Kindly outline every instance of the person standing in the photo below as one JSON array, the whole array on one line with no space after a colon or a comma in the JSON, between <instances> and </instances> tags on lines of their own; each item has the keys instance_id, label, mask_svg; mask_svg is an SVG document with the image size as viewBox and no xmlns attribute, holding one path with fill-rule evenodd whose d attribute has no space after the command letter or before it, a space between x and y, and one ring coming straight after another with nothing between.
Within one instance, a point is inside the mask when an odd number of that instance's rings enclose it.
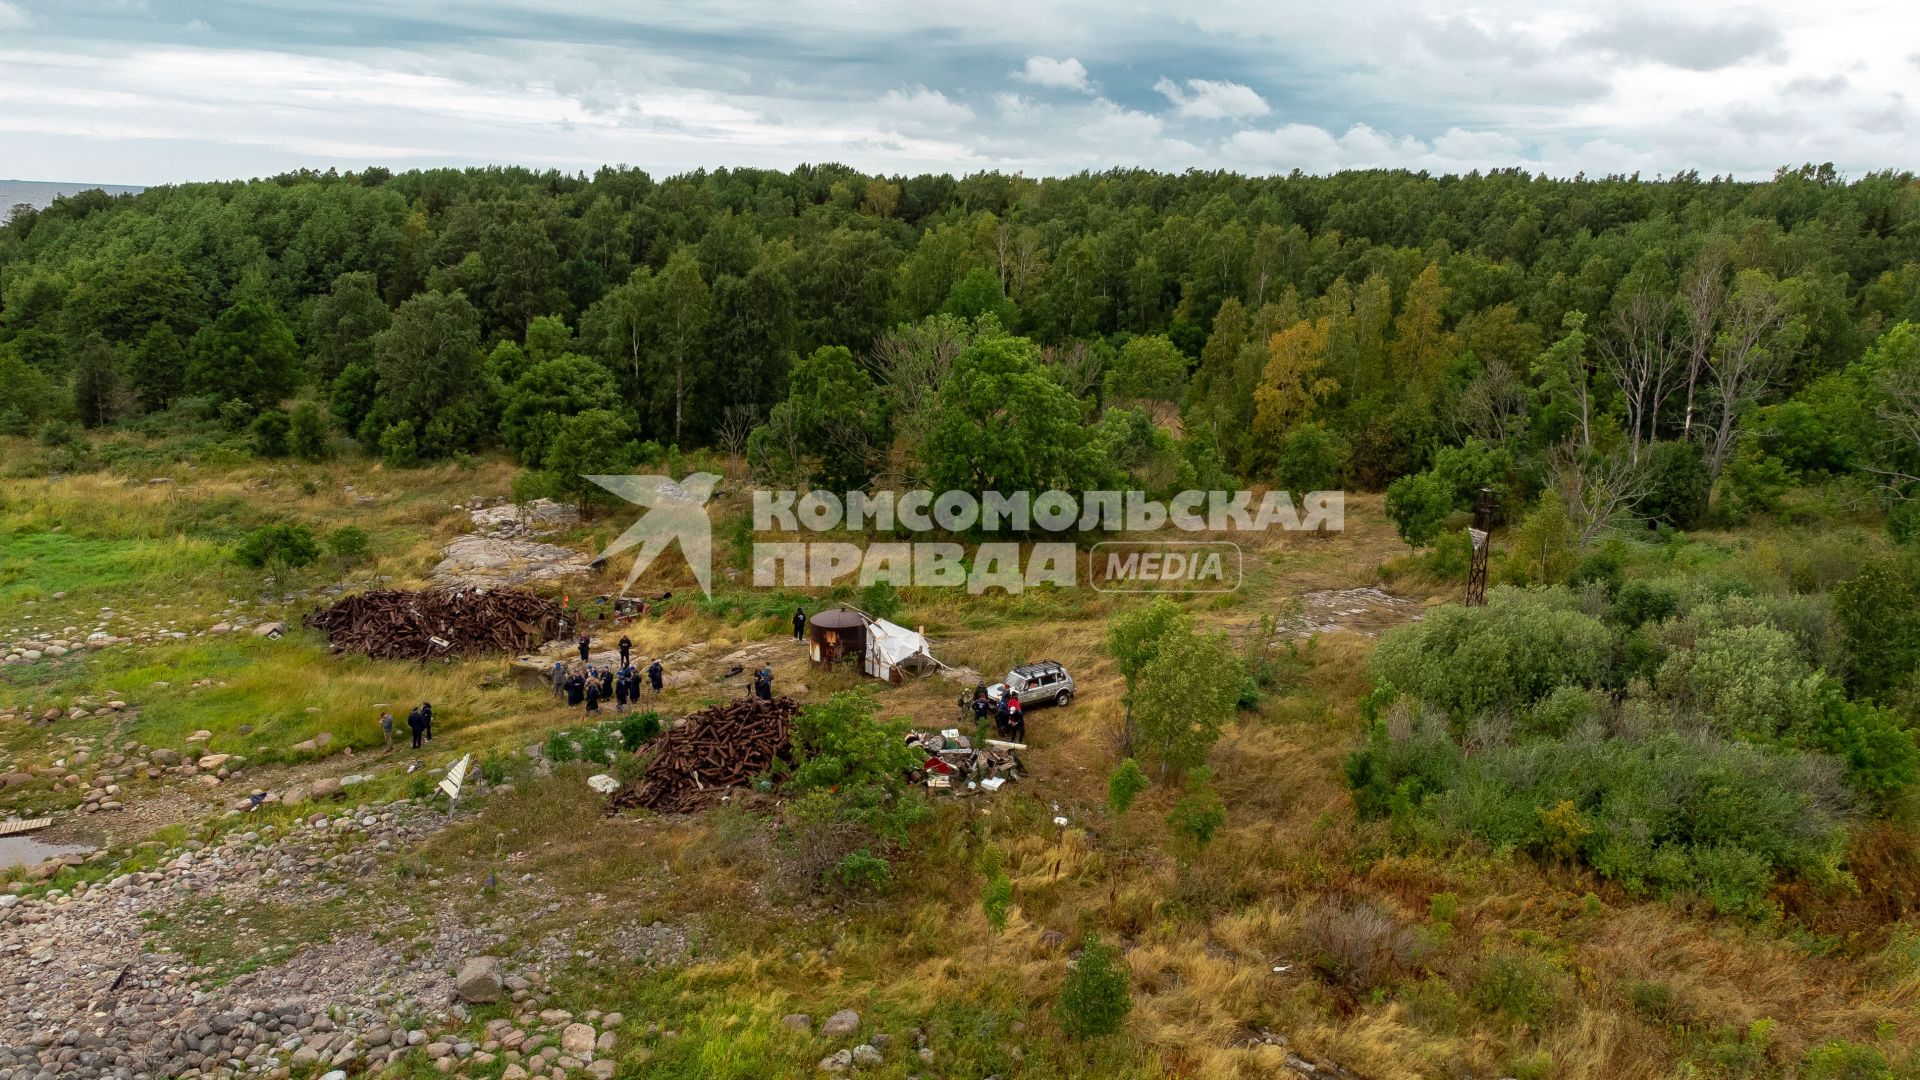
<instances>
[{"instance_id":1,"label":"person standing","mask_svg":"<svg viewBox=\"0 0 1920 1080\"><path fill-rule=\"evenodd\" d=\"M660 659L656 656L647 669L648 677L653 691L656 695L661 692L663 687L663 681L664 669Z\"/></svg>"},{"instance_id":2,"label":"person standing","mask_svg":"<svg viewBox=\"0 0 1920 1080\"><path fill-rule=\"evenodd\" d=\"M614 694L616 705L616 712L625 713L629 698L629 685L624 672L614 679Z\"/></svg>"},{"instance_id":3,"label":"person standing","mask_svg":"<svg viewBox=\"0 0 1920 1080\"><path fill-rule=\"evenodd\" d=\"M792 619L793 637L794 641L802 641L804 637L804 632L807 622L807 617L803 607L797 606Z\"/></svg>"},{"instance_id":4,"label":"person standing","mask_svg":"<svg viewBox=\"0 0 1920 1080\"><path fill-rule=\"evenodd\" d=\"M431 703L423 702L420 708L423 733L426 741L430 742L432 738L432 730L433 713Z\"/></svg>"},{"instance_id":5,"label":"person standing","mask_svg":"<svg viewBox=\"0 0 1920 1080\"><path fill-rule=\"evenodd\" d=\"M612 669L608 668L600 671L600 679L601 695L603 699L610 698L613 693L614 676Z\"/></svg>"},{"instance_id":6,"label":"person standing","mask_svg":"<svg viewBox=\"0 0 1920 1080\"><path fill-rule=\"evenodd\" d=\"M628 636L624 635L618 640L618 645L620 660L620 666L623 668L629 666L630 662L630 652L632 644Z\"/></svg>"},{"instance_id":7,"label":"person standing","mask_svg":"<svg viewBox=\"0 0 1920 1080\"><path fill-rule=\"evenodd\" d=\"M395 722L390 711L383 711L379 719L384 745L384 752L390 753L393 748L394 738L394 728Z\"/></svg>"},{"instance_id":8,"label":"person standing","mask_svg":"<svg viewBox=\"0 0 1920 1080\"><path fill-rule=\"evenodd\" d=\"M566 692L567 666L564 660L555 659L551 673L551 681L553 693L557 699L564 700Z\"/></svg>"},{"instance_id":9,"label":"person standing","mask_svg":"<svg viewBox=\"0 0 1920 1080\"><path fill-rule=\"evenodd\" d=\"M586 683L584 699L585 703L585 714L599 714L600 690L599 681L590 679Z\"/></svg>"},{"instance_id":10,"label":"person standing","mask_svg":"<svg viewBox=\"0 0 1920 1080\"><path fill-rule=\"evenodd\" d=\"M420 715L420 711L418 707L410 711L407 720L412 738L412 747L419 750L422 745L423 722Z\"/></svg>"},{"instance_id":11,"label":"person standing","mask_svg":"<svg viewBox=\"0 0 1920 1080\"><path fill-rule=\"evenodd\" d=\"M567 682L567 705L575 707L581 705L584 695L585 680L582 675L576 672L570 676Z\"/></svg>"},{"instance_id":12,"label":"person standing","mask_svg":"<svg viewBox=\"0 0 1920 1080\"><path fill-rule=\"evenodd\" d=\"M761 701L772 701L772 685L773 675L770 666L764 666L755 672L754 679L754 693Z\"/></svg>"},{"instance_id":13,"label":"person standing","mask_svg":"<svg viewBox=\"0 0 1920 1080\"><path fill-rule=\"evenodd\" d=\"M590 663L590 658L591 638L590 634L582 634L578 640L578 649L581 663L584 665Z\"/></svg>"}]
</instances>

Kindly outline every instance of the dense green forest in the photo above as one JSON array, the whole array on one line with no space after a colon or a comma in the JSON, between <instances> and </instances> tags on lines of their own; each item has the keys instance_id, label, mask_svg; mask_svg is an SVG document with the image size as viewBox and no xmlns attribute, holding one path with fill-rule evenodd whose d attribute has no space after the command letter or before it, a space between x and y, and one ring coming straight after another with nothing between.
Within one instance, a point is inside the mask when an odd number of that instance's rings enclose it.
<instances>
[{"instance_id":1,"label":"dense green forest","mask_svg":"<svg viewBox=\"0 0 1920 1080\"><path fill-rule=\"evenodd\" d=\"M18 207L0 234L0 426L29 434L50 423L257 426L261 446L323 453L329 425L399 465L502 443L532 466L568 467L672 445L747 448L763 470L841 486L886 474L934 482L1103 484L1117 461L1148 487L1221 479L1377 489L1438 464L1463 491L1497 474L1527 494L1572 471L1590 487L1646 486L1653 518L1688 524L1717 481L1748 502L1788 479L1866 473L1897 497L1920 466L1910 424L1915 345L1902 320L1920 320L1920 186L1905 172L1844 181L1828 167L1783 170L1771 181L1534 178L1518 171L1456 177L1388 172L1264 178L1126 171L1042 180L992 174L884 178L824 165L783 173L727 169L655 180L639 170L605 168L591 178L506 169L311 174L63 198L42 212ZM1001 428L1032 450L1009 476L989 451ZM1433 484L1404 486L1397 503L1408 517L1437 498Z\"/></svg>"}]
</instances>

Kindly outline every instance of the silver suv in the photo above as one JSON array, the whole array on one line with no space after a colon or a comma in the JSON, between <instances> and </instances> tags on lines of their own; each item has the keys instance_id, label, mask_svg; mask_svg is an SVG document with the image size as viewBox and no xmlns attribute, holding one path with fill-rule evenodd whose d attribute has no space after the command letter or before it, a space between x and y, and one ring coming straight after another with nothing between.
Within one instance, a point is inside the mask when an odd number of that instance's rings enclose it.
<instances>
[{"instance_id":1,"label":"silver suv","mask_svg":"<svg viewBox=\"0 0 1920 1080\"><path fill-rule=\"evenodd\" d=\"M989 698L998 703L1010 689L1019 695L1023 707L1051 704L1064 706L1071 702L1075 689L1074 677L1059 663L1052 660L1014 667L1008 674L1006 681L993 684L987 688Z\"/></svg>"}]
</instances>

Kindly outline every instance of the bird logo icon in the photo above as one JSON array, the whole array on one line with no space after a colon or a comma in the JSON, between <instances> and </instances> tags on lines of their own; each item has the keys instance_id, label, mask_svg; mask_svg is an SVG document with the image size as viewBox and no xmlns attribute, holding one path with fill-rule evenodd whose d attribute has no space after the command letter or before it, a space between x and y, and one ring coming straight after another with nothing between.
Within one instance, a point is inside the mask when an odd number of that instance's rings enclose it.
<instances>
[{"instance_id":1,"label":"bird logo icon","mask_svg":"<svg viewBox=\"0 0 1920 1080\"><path fill-rule=\"evenodd\" d=\"M699 471L677 481L660 475L586 475L585 479L648 511L600 554L600 562L635 546L639 547L622 589L623 595L669 545L677 539L685 559L704 593L711 597L711 570L712 556L711 523L705 506L722 477Z\"/></svg>"}]
</instances>

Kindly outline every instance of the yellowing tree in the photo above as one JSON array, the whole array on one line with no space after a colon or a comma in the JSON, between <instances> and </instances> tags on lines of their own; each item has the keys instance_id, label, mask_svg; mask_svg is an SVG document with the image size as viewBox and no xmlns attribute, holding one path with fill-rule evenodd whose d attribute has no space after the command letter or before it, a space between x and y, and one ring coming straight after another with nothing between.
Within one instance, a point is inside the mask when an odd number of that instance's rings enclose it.
<instances>
[{"instance_id":1,"label":"yellowing tree","mask_svg":"<svg viewBox=\"0 0 1920 1080\"><path fill-rule=\"evenodd\" d=\"M1430 262L1409 286L1401 312L1395 321L1395 339L1392 346L1395 379L1435 379L1452 354L1454 338L1444 329L1443 311L1450 290L1441 284L1437 263Z\"/></svg>"},{"instance_id":2,"label":"yellowing tree","mask_svg":"<svg viewBox=\"0 0 1920 1080\"><path fill-rule=\"evenodd\" d=\"M1268 360L1255 396L1254 432L1256 439L1280 439L1298 423L1308 419L1318 402L1339 387L1336 380L1318 374L1327 362L1328 328L1325 320L1297 321L1272 336L1268 343Z\"/></svg>"}]
</instances>

